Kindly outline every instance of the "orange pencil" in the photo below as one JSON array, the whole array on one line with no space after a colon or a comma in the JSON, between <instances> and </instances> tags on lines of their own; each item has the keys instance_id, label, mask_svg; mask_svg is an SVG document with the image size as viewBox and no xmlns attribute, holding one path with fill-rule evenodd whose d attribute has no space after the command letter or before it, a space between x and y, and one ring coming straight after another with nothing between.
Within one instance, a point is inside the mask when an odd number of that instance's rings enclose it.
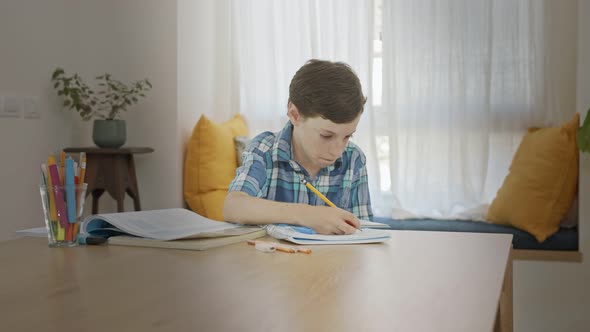
<instances>
[{"instance_id":1,"label":"orange pencil","mask_svg":"<svg viewBox=\"0 0 590 332\"><path fill-rule=\"evenodd\" d=\"M296 248L294 249L298 251L297 252L308 254L311 254L311 249L307 248Z\"/></svg>"},{"instance_id":2,"label":"orange pencil","mask_svg":"<svg viewBox=\"0 0 590 332\"><path fill-rule=\"evenodd\" d=\"M297 251L296 249L287 247L279 246L275 246L276 250L279 251L289 253L296 253Z\"/></svg>"},{"instance_id":3,"label":"orange pencil","mask_svg":"<svg viewBox=\"0 0 590 332\"><path fill-rule=\"evenodd\" d=\"M273 242L257 241L253 240L249 240L246 242L250 245L256 245L257 242L263 242L269 245L271 245L278 251L289 253L295 253L299 252L307 254L311 254L311 249L307 248L302 248L284 245L279 243Z\"/></svg>"},{"instance_id":4,"label":"orange pencil","mask_svg":"<svg viewBox=\"0 0 590 332\"><path fill-rule=\"evenodd\" d=\"M74 225L69 223L66 229L66 233L65 238L66 241L73 241L73 237Z\"/></svg>"},{"instance_id":5,"label":"orange pencil","mask_svg":"<svg viewBox=\"0 0 590 332\"><path fill-rule=\"evenodd\" d=\"M80 168L79 177L80 183L84 183L86 170L86 154L85 152L81 152L80 155L80 162L79 166Z\"/></svg>"}]
</instances>

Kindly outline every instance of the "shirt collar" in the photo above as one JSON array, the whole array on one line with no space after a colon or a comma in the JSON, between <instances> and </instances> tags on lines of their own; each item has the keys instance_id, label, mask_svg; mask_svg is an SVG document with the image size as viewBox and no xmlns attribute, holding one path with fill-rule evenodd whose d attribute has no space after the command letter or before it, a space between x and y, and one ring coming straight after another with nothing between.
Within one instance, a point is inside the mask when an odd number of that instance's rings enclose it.
<instances>
[{"instance_id":1,"label":"shirt collar","mask_svg":"<svg viewBox=\"0 0 590 332\"><path fill-rule=\"evenodd\" d=\"M292 139L293 125L289 120L280 132L279 131L278 138L273 147L273 155L274 159L280 162L289 162L293 160L292 145ZM320 170L320 173L327 169L328 173L332 171L339 168L342 164L342 156L340 156L334 163L324 169Z\"/></svg>"}]
</instances>

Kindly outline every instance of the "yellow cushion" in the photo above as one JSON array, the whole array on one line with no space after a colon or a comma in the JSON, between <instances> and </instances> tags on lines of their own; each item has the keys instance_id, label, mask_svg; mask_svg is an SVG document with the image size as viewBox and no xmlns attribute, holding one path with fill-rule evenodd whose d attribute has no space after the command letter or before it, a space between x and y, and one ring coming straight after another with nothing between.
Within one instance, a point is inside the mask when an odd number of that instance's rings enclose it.
<instances>
[{"instance_id":1,"label":"yellow cushion","mask_svg":"<svg viewBox=\"0 0 590 332\"><path fill-rule=\"evenodd\" d=\"M579 125L579 114L576 113L572 120L559 127L553 128L531 129L524 137L513 159L509 172L491 205L488 211L487 219L498 224L509 225L531 233L540 243L558 230L561 220L567 213L574 200L578 182L578 164L579 154L576 142L576 135Z\"/></svg>"},{"instance_id":2,"label":"yellow cushion","mask_svg":"<svg viewBox=\"0 0 590 332\"><path fill-rule=\"evenodd\" d=\"M199 193L194 195L192 199L186 199L187 202L193 211L194 211L201 215L213 220L222 221L224 220L222 211L225 198L227 194L227 189L225 190L215 190L203 193Z\"/></svg>"},{"instance_id":3,"label":"yellow cushion","mask_svg":"<svg viewBox=\"0 0 590 332\"><path fill-rule=\"evenodd\" d=\"M234 177L237 166L234 141L234 137L247 135L247 126L241 115L237 115L226 123L218 124L214 123L205 116L201 116L193 131L187 147L184 165L184 198L190 209L205 217L216 220L223 220L222 210L225 197L230 183Z\"/></svg>"}]
</instances>

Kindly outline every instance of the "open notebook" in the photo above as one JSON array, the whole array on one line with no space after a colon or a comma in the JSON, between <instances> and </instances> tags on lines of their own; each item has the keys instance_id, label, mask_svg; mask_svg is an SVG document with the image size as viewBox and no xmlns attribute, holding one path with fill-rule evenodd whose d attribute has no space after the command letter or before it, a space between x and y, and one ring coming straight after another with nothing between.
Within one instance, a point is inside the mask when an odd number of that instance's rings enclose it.
<instances>
[{"instance_id":1,"label":"open notebook","mask_svg":"<svg viewBox=\"0 0 590 332\"><path fill-rule=\"evenodd\" d=\"M387 231L371 229L364 229L353 234L349 235L326 235L303 233L296 230L298 228L285 225L268 225L266 229L267 230L267 234L277 239L284 240L299 244L313 245L346 244L356 244L377 243L384 242L391 238L391 232Z\"/></svg>"},{"instance_id":2,"label":"open notebook","mask_svg":"<svg viewBox=\"0 0 590 332\"><path fill-rule=\"evenodd\" d=\"M230 223L211 220L186 209L178 208L174 209L167 209L116 213L92 215L85 218L82 224L81 232L95 236L107 237L109 244L195 250L203 250L214 247L245 241L264 236L266 233L264 229L257 226L244 226Z\"/></svg>"}]
</instances>

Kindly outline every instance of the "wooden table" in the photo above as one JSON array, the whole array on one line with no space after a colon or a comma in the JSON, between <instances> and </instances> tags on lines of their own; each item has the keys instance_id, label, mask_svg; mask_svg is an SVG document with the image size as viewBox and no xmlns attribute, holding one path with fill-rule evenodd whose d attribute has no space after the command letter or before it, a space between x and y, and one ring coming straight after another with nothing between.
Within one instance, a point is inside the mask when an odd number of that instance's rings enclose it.
<instances>
[{"instance_id":1,"label":"wooden table","mask_svg":"<svg viewBox=\"0 0 590 332\"><path fill-rule=\"evenodd\" d=\"M0 260L3 264L0 287L0 309L3 331L16 331L259 331L491 331L496 321L496 330L512 331L511 313L507 310L497 319L498 305L504 280L511 283L511 235L499 234L393 231L393 237L387 244L325 246L313 246L313 254L263 253L243 243L202 251L193 251L115 246L92 246L50 250L45 239L25 238L0 243Z\"/></svg>"},{"instance_id":2,"label":"wooden table","mask_svg":"<svg viewBox=\"0 0 590 332\"><path fill-rule=\"evenodd\" d=\"M85 152L87 157L87 168L85 182L88 184L86 196L92 194L93 198L92 203L92 214L97 214L99 206L99 197L106 191L117 201L117 212L124 212L124 200L126 192L133 199L134 205L134 209L137 211L141 210L138 186L133 155L135 154L150 153L154 151L151 147L142 147L112 148L83 147L72 147L64 149L65 153L76 153Z\"/></svg>"}]
</instances>

